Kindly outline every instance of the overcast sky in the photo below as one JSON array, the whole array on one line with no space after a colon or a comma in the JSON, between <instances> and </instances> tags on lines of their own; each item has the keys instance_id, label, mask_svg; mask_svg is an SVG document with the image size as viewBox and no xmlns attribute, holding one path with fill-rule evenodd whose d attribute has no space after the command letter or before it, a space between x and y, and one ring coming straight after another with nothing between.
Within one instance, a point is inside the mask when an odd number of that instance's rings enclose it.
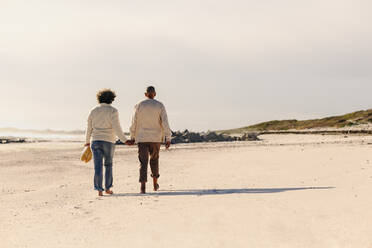
<instances>
[{"instance_id":1,"label":"overcast sky","mask_svg":"<svg viewBox=\"0 0 372 248\"><path fill-rule=\"evenodd\" d=\"M84 129L88 111L96 105L95 93L102 88L111 88L116 91L118 96L114 104L119 110L123 128L128 129L134 105L142 99L145 88L150 84L157 88L159 100L163 102L167 109L172 129L210 130L239 127L267 120L292 118L303 119L334 115L372 107L372 0L266 0L262 1L244 0L184 0L152 1L98 0L0 0L0 127L10 126L22 128Z\"/></svg>"}]
</instances>

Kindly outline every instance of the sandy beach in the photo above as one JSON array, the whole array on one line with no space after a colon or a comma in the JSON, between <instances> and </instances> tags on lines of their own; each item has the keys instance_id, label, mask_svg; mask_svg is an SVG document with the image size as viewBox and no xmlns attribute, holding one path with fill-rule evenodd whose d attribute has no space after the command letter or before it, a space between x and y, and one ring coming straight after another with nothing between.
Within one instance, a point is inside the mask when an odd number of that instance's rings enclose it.
<instances>
[{"instance_id":1,"label":"sandy beach","mask_svg":"<svg viewBox=\"0 0 372 248\"><path fill-rule=\"evenodd\" d=\"M327 247L372 247L372 151L372 136L316 135L263 135L263 141L220 143L186 144L172 146L169 151L161 150L160 181L160 192L153 192L149 183L147 195L139 195L137 147L117 146L114 164L114 196L98 197L92 186L93 174L93 162L85 164L78 160L83 147L80 143L58 142L0 145L0 202L0 239L2 248L31 247L176 247L180 248L187 247Z\"/></svg>"}]
</instances>

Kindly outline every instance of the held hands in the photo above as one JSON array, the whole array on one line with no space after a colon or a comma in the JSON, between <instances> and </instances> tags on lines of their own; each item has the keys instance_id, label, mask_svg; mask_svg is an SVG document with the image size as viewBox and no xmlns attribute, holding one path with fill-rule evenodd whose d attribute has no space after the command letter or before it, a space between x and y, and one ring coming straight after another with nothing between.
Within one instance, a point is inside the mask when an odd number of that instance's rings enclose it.
<instances>
[{"instance_id":1,"label":"held hands","mask_svg":"<svg viewBox=\"0 0 372 248\"><path fill-rule=\"evenodd\" d=\"M135 140L127 140L125 143L125 145L131 146L135 144Z\"/></svg>"},{"instance_id":2,"label":"held hands","mask_svg":"<svg viewBox=\"0 0 372 248\"><path fill-rule=\"evenodd\" d=\"M168 140L165 144L166 149L169 149L171 144L170 140L169 142Z\"/></svg>"},{"instance_id":3,"label":"held hands","mask_svg":"<svg viewBox=\"0 0 372 248\"><path fill-rule=\"evenodd\" d=\"M87 147L90 146L90 143L87 143L83 146Z\"/></svg>"}]
</instances>

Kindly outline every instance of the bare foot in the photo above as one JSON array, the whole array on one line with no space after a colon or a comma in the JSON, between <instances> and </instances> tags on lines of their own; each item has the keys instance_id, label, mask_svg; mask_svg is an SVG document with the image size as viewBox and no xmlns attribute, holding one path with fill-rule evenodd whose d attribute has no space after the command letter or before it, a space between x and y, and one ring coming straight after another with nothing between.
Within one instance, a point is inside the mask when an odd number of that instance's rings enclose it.
<instances>
[{"instance_id":1,"label":"bare foot","mask_svg":"<svg viewBox=\"0 0 372 248\"><path fill-rule=\"evenodd\" d=\"M158 191L159 188L159 184L155 184L157 185L154 185L154 191Z\"/></svg>"},{"instance_id":2,"label":"bare foot","mask_svg":"<svg viewBox=\"0 0 372 248\"><path fill-rule=\"evenodd\" d=\"M159 189L159 185L157 181L157 178L153 178L153 181L154 191L157 191Z\"/></svg>"},{"instance_id":3,"label":"bare foot","mask_svg":"<svg viewBox=\"0 0 372 248\"><path fill-rule=\"evenodd\" d=\"M108 194L112 195L113 193L113 191L109 190L104 191L107 193L105 194Z\"/></svg>"},{"instance_id":4,"label":"bare foot","mask_svg":"<svg viewBox=\"0 0 372 248\"><path fill-rule=\"evenodd\" d=\"M101 196L103 196L103 192L102 191L98 191L98 195Z\"/></svg>"},{"instance_id":5,"label":"bare foot","mask_svg":"<svg viewBox=\"0 0 372 248\"><path fill-rule=\"evenodd\" d=\"M141 189L140 193L142 194L146 194L146 184L145 183L141 183Z\"/></svg>"}]
</instances>

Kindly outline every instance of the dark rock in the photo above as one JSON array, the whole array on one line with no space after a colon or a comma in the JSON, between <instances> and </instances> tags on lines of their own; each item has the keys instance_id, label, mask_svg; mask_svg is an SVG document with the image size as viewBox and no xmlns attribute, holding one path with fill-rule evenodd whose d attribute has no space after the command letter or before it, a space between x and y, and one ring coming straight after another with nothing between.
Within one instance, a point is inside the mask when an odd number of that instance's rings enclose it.
<instances>
[{"instance_id":1,"label":"dark rock","mask_svg":"<svg viewBox=\"0 0 372 248\"><path fill-rule=\"evenodd\" d=\"M257 134L255 133L246 133L242 136L241 140L244 141L258 141L261 139L259 139Z\"/></svg>"},{"instance_id":2,"label":"dark rock","mask_svg":"<svg viewBox=\"0 0 372 248\"><path fill-rule=\"evenodd\" d=\"M0 144L18 143L23 143L27 142L26 139L20 138L1 138L0 136Z\"/></svg>"},{"instance_id":3,"label":"dark rock","mask_svg":"<svg viewBox=\"0 0 372 248\"><path fill-rule=\"evenodd\" d=\"M244 139L239 137L231 136L227 135L219 134L218 133L209 131L210 132L204 133L190 132L190 131L186 129L186 130L182 132L178 131L176 132L172 132L172 139L171 143L173 144L184 143L189 143L210 142L228 142L233 141L250 140L248 141L255 140L259 140L257 136L257 134L245 134Z\"/></svg>"}]
</instances>

